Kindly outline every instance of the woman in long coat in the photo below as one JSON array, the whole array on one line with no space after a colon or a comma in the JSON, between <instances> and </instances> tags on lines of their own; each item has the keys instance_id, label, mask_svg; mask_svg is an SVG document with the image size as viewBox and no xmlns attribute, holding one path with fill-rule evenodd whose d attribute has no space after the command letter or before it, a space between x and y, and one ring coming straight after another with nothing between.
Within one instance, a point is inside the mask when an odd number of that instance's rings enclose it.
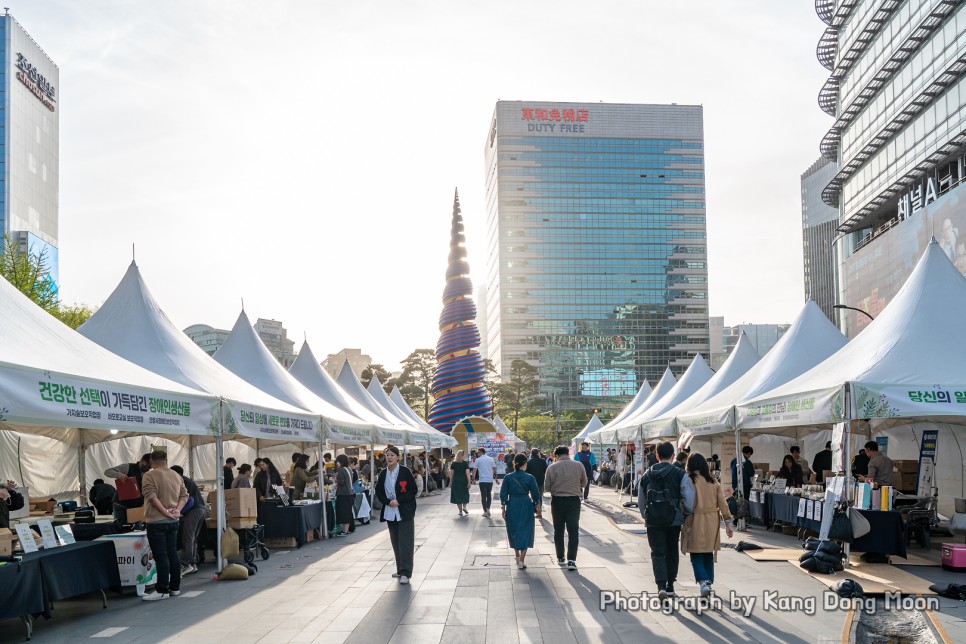
<instances>
[{"instance_id":1,"label":"woman in long coat","mask_svg":"<svg viewBox=\"0 0 966 644\"><path fill-rule=\"evenodd\" d=\"M528 549L534 546L535 516L539 519L541 511L541 494L535 478L526 472L527 456L521 453L516 455L513 461L514 471L504 477L500 490L500 498L502 506L502 514L505 521L509 544L515 550L517 566L521 570L526 569L525 558Z\"/></svg>"},{"instance_id":2,"label":"woman in long coat","mask_svg":"<svg viewBox=\"0 0 966 644\"><path fill-rule=\"evenodd\" d=\"M692 453L687 462L686 470L694 485L695 491L694 512L685 518L681 533L681 552L690 556L695 579L699 584L701 597L709 597L714 579L714 566L717 551L720 550L720 522L724 519L727 536L732 538L731 516L720 483L711 476L707 461L700 453Z\"/></svg>"},{"instance_id":3,"label":"woman in long coat","mask_svg":"<svg viewBox=\"0 0 966 644\"><path fill-rule=\"evenodd\" d=\"M450 503L458 505L458 516L469 515L468 511L466 507L470 499L470 491L471 482L468 472L469 466L465 460L463 451L459 450L456 454L454 462L450 465L451 477L451 496Z\"/></svg>"}]
</instances>

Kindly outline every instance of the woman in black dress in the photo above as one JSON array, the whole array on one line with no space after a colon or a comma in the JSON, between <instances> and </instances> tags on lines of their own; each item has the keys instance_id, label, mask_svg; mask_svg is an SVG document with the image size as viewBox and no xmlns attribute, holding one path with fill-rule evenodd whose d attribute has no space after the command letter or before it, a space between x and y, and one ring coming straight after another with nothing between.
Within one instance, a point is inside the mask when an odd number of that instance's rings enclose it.
<instances>
[{"instance_id":1,"label":"woman in black dress","mask_svg":"<svg viewBox=\"0 0 966 644\"><path fill-rule=\"evenodd\" d=\"M336 459L336 523L341 524L341 531L335 536L348 536L350 529L354 523L354 493L352 489L352 476L349 466L349 458L344 454L339 454Z\"/></svg>"},{"instance_id":2,"label":"woman in black dress","mask_svg":"<svg viewBox=\"0 0 966 644\"><path fill-rule=\"evenodd\" d=\"M466 507L470 499L470 488L471 482L468 473L469 466L464 457L464 452L461 450L456 453L454 462L450 466L452 480L451 487L451 498L450 503L458 505L458 516L468 515L468 511Z\"/></svg>"}]
</instances>

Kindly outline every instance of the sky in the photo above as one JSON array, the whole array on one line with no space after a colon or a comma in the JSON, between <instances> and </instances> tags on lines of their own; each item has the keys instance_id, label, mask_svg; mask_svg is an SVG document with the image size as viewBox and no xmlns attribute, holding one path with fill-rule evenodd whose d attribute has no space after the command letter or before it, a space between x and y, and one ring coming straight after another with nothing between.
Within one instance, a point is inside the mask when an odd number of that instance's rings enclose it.
<instances>
[{"instance_id":1,"label":"sky","mask_svg":"<svg viewBox=\"0 0 966 644\"><path fill-rule=\"evenodd\" d=\"M230 329L244 304L248 316L282 320L298 350L304 336L320 358L346 347L360 348L392 370L414 348L436 346L454 188L459 188L474 282L481 283L484 269L484 144L496 100L703 104L705 125L710 311L731 323L790 323L803 304L800 175L819 157L818 143L833 121L818 108L816 96L827 75L814 56L823 27L810 0L661 0L524 2L511 0L313 2L308 0L169 0L165 2L90 0L10 0L10 12L60 67L60 267L62 300L97 306L111 294L135 254L142 275L167 315L180 329L199 322Z\"/></svg>"}]
</instances>

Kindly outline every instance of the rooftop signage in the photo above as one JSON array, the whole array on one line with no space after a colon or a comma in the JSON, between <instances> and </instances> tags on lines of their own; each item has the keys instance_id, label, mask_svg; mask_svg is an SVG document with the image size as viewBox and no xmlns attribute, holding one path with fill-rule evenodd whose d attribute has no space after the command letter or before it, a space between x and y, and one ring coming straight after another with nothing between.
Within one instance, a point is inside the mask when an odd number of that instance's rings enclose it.
<instances>
[{"instance_id":1,"label":"rooftop signage","mask_svg":"<svg viewBox=\"0 0 966 644\"><path fill-rule=\"evenodd\" d=\"M18 52L16 65L18 69L17 78L51 111L55 111L56 93L56 89L37 69L23 54Z\"/></svg>"},{"instance_id":2,"label":"rooftop signage","mask_svg":"<svg viewBox=\"0 0 966 644\"><path fill-rule=\"evenodd\" d=\"M538 108L521 108L521 120L531 122L527 124L527 131L546 132L558 132L581 133L585 131L583 123L589 122L589 110L576 109Z\"/></svg>"}]
</instances>

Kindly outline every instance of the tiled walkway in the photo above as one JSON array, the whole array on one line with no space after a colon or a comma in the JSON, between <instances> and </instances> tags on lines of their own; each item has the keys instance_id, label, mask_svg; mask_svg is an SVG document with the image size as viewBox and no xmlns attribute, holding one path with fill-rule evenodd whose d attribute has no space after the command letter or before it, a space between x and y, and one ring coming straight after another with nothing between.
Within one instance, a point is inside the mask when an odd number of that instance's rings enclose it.
<instances>
[{"instance_id":1,"label":"tiled walkway","mask_svg":"<svg viewBox=\"0 0 966 644\"><path fill-rule=\"evenodd\" d=\"M401 586L389 576L394 569L387 531L377 523L358 528L354 537L311 543L298 550L276 551L249 581L212 582L210 565L184 581L185 596L149 605L130 595L111 599L108 610L100 610L98 598L59 603L53 620L36 624L35 643L101 639L113 642L187 641L192 642L307 642L377 644L394 643L537 643L602 642L608 644L648 642L794 642L841 641L846 612L820 610L816 613L765 611L759 606L749 618L728 606L701 614L683 607L667 615L657 610L620 611L600 609L600 591L619 591L630 595L653 590L646 537L620 528L599 510L584 506L578 572L558 568L554 562L551 526L545 519L538 527L536 546L528 557L528 570L519 572L514 566L497 505L492 519L483 518L477 502L470 517L458 518L446 494L420 500L417 518L415 569L411 586ZM760 598L765 589L776 589L784 595L820 596L823 586L784 563L755 563L746 556L726 549L719 557L716 590L725 599L731 590ZM686 557L682 559L678 591L693 597L698 593ZM23 632L16 621L0 622L0 642L23 640ZM951 633L964 634L961 610L943 616ZM595 499L613 503L617 498L610 490L594 490ZM772 538L758 533L755 540Z\"/></svg>"}]
</instances>

